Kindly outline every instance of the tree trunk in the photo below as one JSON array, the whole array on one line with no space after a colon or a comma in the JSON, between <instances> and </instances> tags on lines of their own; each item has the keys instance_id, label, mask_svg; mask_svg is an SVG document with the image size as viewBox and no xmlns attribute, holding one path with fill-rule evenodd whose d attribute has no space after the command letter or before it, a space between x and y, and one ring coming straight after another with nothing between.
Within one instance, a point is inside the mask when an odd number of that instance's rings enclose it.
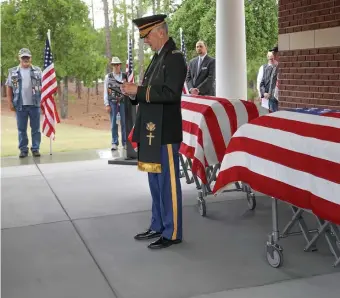
<instances>
[{"instance_id":1,"label":"tree trunk","mask_svg":"<svg viewBox=\"0 0 340 298\"><path fill-rule=\"evenodd\" d=\"M91 0L91 4L92 14L92 23L93 29L95 27L94 24L94 9L93 0Z\"/></svg>"},{"instance_id":2,"label":"tree trunk","mask_svg":"<svg viewBox=\"0 0 340 298\"><path fill-rule=\"evenodd\" d=\"M110 71L110 67L111 51L111 40L110 31L109 16L109 12L108 1L106 0L101 0L103 1L104 9L105 28L105 33L106 51L106 56L108 60L107 67L107 73L111 72Z\"/></svg>"},{"instance_id":3,"label":"tree trunk","mask_svg":"<svg viewBox=\"0 0 340 298\"><path fill-rule=\"evenodd\" d=\"M135 17L134 13L135 9L134 8L134 0L131 0L131 19L134 19L134 15ZM134 27L133 25L132 29L133 27L131 35L132 37L132 49L134 49L135 42L134 33Z\"/></svg>"},{"instance_id":4,"label":"tree trunk","mask_svg":"<svg viewBox=\"0 0 340 298\"><path fill-rule=\"evenodd\" d=\"M157 14L156 13L156 0L152 0L152 7L153 15Z\"/></svg>"},{"instance_id":5,"label":"tree trunk","mask_svg":"<svg viewBox=\"0 0 340 298\"><path fill-rule=\"evenodd\" d=\"M78 100L79 99L81 99L82 88L82 84L80 80L78 78L76 81L77 89Z\"/></svg>"},{"instance_id":6,"label":"tree trunk","mask_svg":"<svg viewBox=\"0 0 340 298\"><path fill-rule=\"evenodd\" d=\"M123 19L124 27L127 31L128 27L128 23L129 19L128 14L126 1L123 5L122 3L123 7Z\"/></svg>"},{"instance_id":7,"label":"tree trunk","mask_svg":"<svg viewBox=\"0 0 340 298\"><path fill-rule=\"evenodd\" d=\"M89 109L90 95L90 88L88 88L87 93L87 98L86 109L86 113L89 113Z\"/></svg>"},{"instance_id":8,"label":"tree trunk","mask_svg":"<svg viewBox=\"0 0 340 298\"><path fill-rule=\"evenodd\" d=\"M96 79L96 86L95 84L96 92L97 97L99 94L99 88L98 79Z\"/></svg>"},{"instance_id":9,"label":"tree trunk","mask_svg":"<svg viewBox=\"0 0 340 298\"><path fill-rule=\"evenodd\" d=\"M112 0L112 4L113 16L113 28L117 28L117 10L115 6L116 4L117 6L117 1L113 0Z\"/></svg>"},{"instance_id":10,"label":"tree trunk","mask_svg":"<svg viewBox=\"0 0 340 298\"><path fill-rule=\"evenodd\" d=\"M57 83L57 93L59 102L61 102L62 98L62 94L61 83L59 80Z\"/></svg>"},{"instance_id":11,"label":"tree trunk","mask_svg":"<svg viewBox=\"0 0 340 298\"><path fill-rule=\"evenodd\" d=\"M60 102L60 111L61 117L62 119L66 119L68 115L68 77L66 76L63 81L64 81L64 86L62 96Z\"/></svg>"},{"instance_id":12,"label":"tree trunk","mask_svg":"<svg viewBox=\"0 0 340 298\"><path fill-rule=\"evenodd\" d=\"M1 97L3 98L7 97L7 87L3 81L1 84Z\"/></svg>"},{"instance_id":13,"label":"tree trunk","mask_svg":"<svg viewBox=\"0 0 340 298\"><path fill-rule=\"evenodd\" d=\"M143 79L144 71L144 39L139 39L139 48L138 52L139 68L139 83L141 84ZM143 16L143 0L139 0L138 6L137 9L137 17L139 18Z\"/></svg>"},{"instance_id":14,"label":"tree trunk","mask_svg":"<svg viewBox=\"0 0 340 298\"><path fill-rule=\"evenodd\" d=\"M157 15L158 14L160 13L161 5L161 0L157 0L156 11Z\"/></svg>"}]
</instances>

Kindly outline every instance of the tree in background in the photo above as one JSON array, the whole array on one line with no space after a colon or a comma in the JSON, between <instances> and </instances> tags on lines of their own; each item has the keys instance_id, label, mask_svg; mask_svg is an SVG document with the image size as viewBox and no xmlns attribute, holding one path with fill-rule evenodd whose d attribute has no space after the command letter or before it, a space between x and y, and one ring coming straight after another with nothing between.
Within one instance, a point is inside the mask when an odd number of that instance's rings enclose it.
<instances>
[{"instance_id":1,"label":"tree in background","mask_svg":"<svg viewBox=\"0 0 340 298\"><path fill-rule=\"evenodd\" d=\"M183 0L179 6L175 0L131 0L128 5L126 0L102 0L104 8L105 28L95 30L89 16L89 8L82 0L32 0L28 1L10 0L1 3L1 11L2 17L1 24L2 34L1 49L2 55L1 64L1 84L3 85L7 76L7 69L18 64L17 55L19 48L26 47L31 49L33 56L33 63L39 66L43 66L43 51L47 30L51 28L52 46L59 89L58 96L62 118L67 117L68 87L68 79L76 79L79 93L81 80L86 87L92 87L94 81L102 80L107 70L108 62L112 56L118 56L122 61L126 61L127 55L127 34L128 28L132 28L133 49L134 49L136 28L131 23L131 19L152 13L166 13L169 18L170 35L179 43L179 28L182 27L186 42L188 60L196 56L195 47L197 40L202 39L207 42L209 54L215 55L215 29L216 0ZM258 68L265 60L267 50L277 43L277 0L245 0L247 52L247 70L249 86L254 89ZM138 49L134 63L137 82L143 77L144 70L149 63L153 53L144 45L143 41L138 39ZM61 88L61 80L64 88ZM111 4L112 10L108 9Z\"/></svg>"},{"instance_id":2,"label":"tree in background","mask_svg":"<svg viewBox=\"0 0 340 298\"><path fill-rule=\"evenodd\" d=\"M83 1L79 0L34 0L26 1L13 0L1 3L2 25L2 39L1 48L2 58L1 79L2 83L7 75L8 68L18 65L17 54L19 49L23 47L28 47L32 52L34 64L42 67L43 63L43 53L46 36L48 29L51 29L51 42L59 88L61 79L63 82L63 90L59 89L60 114L62 118L66 118L68 113L68 78L75 77L87 84L92 84L93 80L99 77L103 77L106 63L105 57L98 50L96 42L96 32L92 27L91 23L88 17L89 9Z\"/></svg>"},{"instance_id":3,"label":"tree in background","mask_svg":"<svg viewBox=\"0 0 340 298\"><path fill-rule=\"evenodd\" d=\"M247 51L247 70L249 86L254 89L257 85L253 83L256 81L257 72L261 64L265 62L267 51L277 43L278 33L278 8L276 0L245 0L246 43ZM209 54L215 56L215 41L216 29L215 25L216 19L216 0L184 0L177 10L171 15L170 26L170 33L179 41L178 36L179 28L182 27L184 32L186 43L188 60L196 56L195 47L196 42L201 39L207 42Z\"/></svg>"}]
</instances>

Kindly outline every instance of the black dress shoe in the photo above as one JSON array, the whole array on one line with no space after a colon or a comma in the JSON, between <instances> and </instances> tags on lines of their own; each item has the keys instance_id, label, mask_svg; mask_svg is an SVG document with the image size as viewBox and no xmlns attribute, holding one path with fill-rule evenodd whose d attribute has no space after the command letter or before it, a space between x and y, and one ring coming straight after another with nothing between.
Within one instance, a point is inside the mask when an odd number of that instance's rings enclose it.
<instances>
[{"instance_id":1,"label":"black dress shoe","mask_svg":"<svg viewBox=\"0 0 340 298\"><path fill-rule=\"evenodd\" d=\"M148 230L142 233L137 234L134 238L137 240L145 240L155 238L161 236L161 233L159 232L153 231L150 229L148 229Z\"/></svg>"},{"instance_id":2,"label":"black dress shoe","mask_svg":"<svg viewBox=\"0 0 340 298\"><path fill-rule=\"evenodd\" d=\"M148 245L148 248L153 249L159 249L168 247L174 244L178 244L182 242L180 239L172 240L170 240L162 236L157 240Z\"/></svg>"}]
</instances>

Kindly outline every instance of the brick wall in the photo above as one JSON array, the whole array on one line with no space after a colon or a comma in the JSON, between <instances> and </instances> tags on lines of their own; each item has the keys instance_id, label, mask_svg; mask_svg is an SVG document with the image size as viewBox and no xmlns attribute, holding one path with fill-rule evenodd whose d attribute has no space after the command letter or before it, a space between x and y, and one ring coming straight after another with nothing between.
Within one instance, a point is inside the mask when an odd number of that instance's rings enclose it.
<instances>
[{"instance_id":1,"label":"brick wall","mask_svg":"<svg viewBox=\"0 0 340 298\"><path fill-rule=\"evenodd\" d=\"M340 26L340 0L281 0L279 6L279 34L321 29Z\"/></svg>"},{"instance_id":2,"label":"brick wall","mask_svg":"<svg viewBox=\"0 0 340 298\"><path fill-rule=\"evenodd\" d=\"M316 107L340 109L340 0L280 0L279 5L279 62L280 66L279 83L279 98L281 107Z\"/></svg>"},{"instance_id":3,"label":"brick wall","mask_svg":"<svg viewBox=\"0 0 340 298\"><path fill-rule=\"evenodd\" d=\"M307 106L320 107L330 107L340 109L340 47L336 48L331 48L311 49L288 51L284 51L280 52L280 100L281 106L290 107L303 107Z\"/></svg>"}]
</instances>

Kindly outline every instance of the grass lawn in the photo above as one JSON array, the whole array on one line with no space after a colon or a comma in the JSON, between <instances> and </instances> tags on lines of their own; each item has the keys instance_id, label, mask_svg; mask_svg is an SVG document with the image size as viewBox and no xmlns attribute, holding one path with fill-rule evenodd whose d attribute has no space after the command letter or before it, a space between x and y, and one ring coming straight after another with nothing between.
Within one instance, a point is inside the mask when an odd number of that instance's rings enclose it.
<instances>
[{"instance_id":1,"label":"grass lawn","mask_svg":"<svg viewBox=\"0 0 340 298\"><path fill-rule=\"evenodd\" d=\"M98 130L77 126L60 123L56 127L56 136L54 141L52 141L52 152L59 152L74 151L92 149L96 149L109 148L111 141L111 132L109 131ZM15 116L5 116L1 115L1 157L17 155L19 154L18 143L18 137ZM41 138L42 138L40 151L43 155L49 153L50 143L49 138L48 138L42 134ZM29 149L31 145L30 127L28 122L28 130L27 130L29 142Z\"/></svg>"}]
</instances>

